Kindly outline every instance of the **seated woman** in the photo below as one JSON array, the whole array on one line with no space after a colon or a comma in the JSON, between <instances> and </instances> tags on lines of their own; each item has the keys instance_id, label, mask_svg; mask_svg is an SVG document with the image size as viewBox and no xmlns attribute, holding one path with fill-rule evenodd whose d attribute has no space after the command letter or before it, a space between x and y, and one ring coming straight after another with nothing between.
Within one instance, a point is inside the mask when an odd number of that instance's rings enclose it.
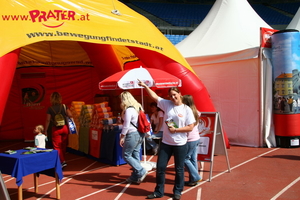
<instances>
[{"instance_id":1,"label":"seated woman","mask_svg":"<svg viewBox=\"0 0 300 200\"><path fill-rule=\"evenodd\" d=\"M155 138L162 138L163 130L163 120L164 114L162 110L158 107L156 102L152 102L150 105L150 108L152 113L151 118L150 117L153 133L149 138L148 136L146 140L146 144L147 150L153 149L152 150L153 154L155 155L157 154L159 145L152 139Z\"/></svg>"}]
</instances>

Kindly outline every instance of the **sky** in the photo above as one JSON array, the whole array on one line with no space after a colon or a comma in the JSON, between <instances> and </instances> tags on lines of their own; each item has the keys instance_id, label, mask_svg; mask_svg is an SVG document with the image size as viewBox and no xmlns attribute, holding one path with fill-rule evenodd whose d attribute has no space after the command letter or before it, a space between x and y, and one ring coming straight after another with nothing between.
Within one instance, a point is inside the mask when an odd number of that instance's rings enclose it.
<instances>
[{"instance_id":1,"label":"sky","mask_svg":"<svg viewBox=\"0 0 300 200\"><path fill-rule=\"evenodd\" d=\"M300 71L300 33L298 32L283 32L285 33L281 33L272 35L272 61L274 72L274 78L278 77L281 73L292 73L292 70L297 69Z\"/></svg>"}]
</instances>

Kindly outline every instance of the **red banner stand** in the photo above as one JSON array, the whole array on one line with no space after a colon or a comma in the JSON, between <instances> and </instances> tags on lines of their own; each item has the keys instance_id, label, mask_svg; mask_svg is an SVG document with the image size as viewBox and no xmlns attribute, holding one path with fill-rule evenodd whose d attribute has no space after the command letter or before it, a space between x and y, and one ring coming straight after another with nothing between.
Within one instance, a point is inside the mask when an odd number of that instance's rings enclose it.
<instances>
[{"instance_id":1,"label":"red banner stand","mask_svg":"<svg viewBox=\"0 0 300 200\"><path fill-rule=\"evenodd\" d=\"M201 162L210 162L210 167L209 180L210 182L212 177L213 163L214 155L225 155L227 163L228 171L229 172L231 171L225 142L224 135L223 131L219 112L201 112L200 122L200 142L198 148L198 161Z\"/></svg>"},{"instance_id":2,"label":"red banner stand","mask_svg":"<svg viewBox=\"0 0 300 200\"><path fill-rule=\"evenodd\" d=\"M102 131L103 129L90 128L89 137L90 141L89 148L89 154L94 157L96 158L100 158L101 141L102 135Z\"/></svg>"},{"instance_id":3,"label":"red banner stand","mask_svg":"<svg viewBox=\"0 0 300 200\"><path fill-rule=\"evenodd\" d=\"M275 135L277 147L288 148L293 148L300 147L300 127L299 122L300 118L300 114L273 114L274 123Z\"/></svg>"}]
</instances>

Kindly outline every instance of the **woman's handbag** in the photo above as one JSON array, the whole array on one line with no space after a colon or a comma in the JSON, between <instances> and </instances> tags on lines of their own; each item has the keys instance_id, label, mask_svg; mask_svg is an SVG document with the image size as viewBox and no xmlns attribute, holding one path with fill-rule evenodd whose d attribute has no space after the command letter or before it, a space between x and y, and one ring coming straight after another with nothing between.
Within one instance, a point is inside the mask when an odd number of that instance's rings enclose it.
<instances>
[{"instance_id":1,"label":"woman's handbag","mask_svg":"<svg viewBox=\"0 0 300 200\"><path fill-rule=\"evenodd\" d=\"M69 134L75 134L79 133L77 131L76 125L73 119L73 118L68 117L67 114L66 115L66 119L69 130ZM63 104L63 105L65 109L65 114L66 112L67 113L65 104Z\"/></svg>"}]
</instances>

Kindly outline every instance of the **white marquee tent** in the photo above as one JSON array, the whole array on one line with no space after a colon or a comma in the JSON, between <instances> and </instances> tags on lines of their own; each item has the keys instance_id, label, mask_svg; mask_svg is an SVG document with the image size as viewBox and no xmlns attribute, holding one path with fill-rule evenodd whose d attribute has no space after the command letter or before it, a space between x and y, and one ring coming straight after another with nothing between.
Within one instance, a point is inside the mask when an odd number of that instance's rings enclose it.
<instances>
[{"instance_id":1,"label":"white marquee tent","mask_svg":"<svg viewBox=\"0 0 300 200\"><path fill-rule=\"evenodd\" d=\"M192 67L207 88L214 104L221 117L222 123L231 144L256 147L261 147L267 145L268 147L275 146L275 138L272 123L272 90L271 75L272 70L267 66L268 59L263 60L260 55L260 27L273 29L267 23L263 21L246 0L217 0L206 17L198 27L187 37L182 41L176 45L177 48Z\"/></svg>"},{"instance_id":2,"label":"white marquee tent","mask_svg":"<svg viewBox=\"0 0 300 200\"><path fill-rule=\"evenodd\" d=\"M297 12L287 27L287 29L295 29L299 31L300 31L300 7L299 7Z\"/></svg>"}]
</instances>

